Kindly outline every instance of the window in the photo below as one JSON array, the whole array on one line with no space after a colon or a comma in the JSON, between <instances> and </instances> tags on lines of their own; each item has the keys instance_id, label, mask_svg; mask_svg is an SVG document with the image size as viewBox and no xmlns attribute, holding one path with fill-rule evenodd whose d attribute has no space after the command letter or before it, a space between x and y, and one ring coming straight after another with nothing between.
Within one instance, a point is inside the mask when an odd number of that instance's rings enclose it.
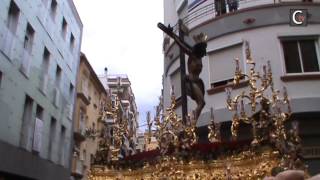
<instances>
[{"instance_id":1,"label":"window","mask_svg":"<svg viewBox=\"0 0 320 180\"><path fill-rule=\"evenodd\" d=\"M0 89L2 84L3 75L2 71L0 71Z\"/></svg>"},{"instance_id":2,"label":"window","mask_svg":"<svg viewBox=\"0 0 320 180\"><path fill-rule=\"evenodd\" d=\"M69 94L72 99L72 97L74 91L74 87L72 83L70 83L69 88Z\"/></svg>"},{"instance_id":3,"label":"window","mask_svg":"<svg viewBox=\"0 0 320 180\"><path fill-rule=\"evenodd\" d=\"M63 39L66 39L67 29L67 23L64 17L63 16L62 25L62 35Z\"/></svg>"},{"instance_id":4,"label":"window","mask_svg":"<svg viewBox=\"0 0 320 180\"><path fill-rule=\"evenodd\" d=\"M41 106L37 105L36 112L36 118L43 120L43 108Z\"/></svg>"},{"instance_id":5,"label":"window","mask_svg":"<svg viewBox=\"0 0 320 180\"><path fill-rule=\"evenodd\" d=\"M35 32L31 25L28 23L27 25L26 32L24 40L24 49L25 49L30 53L32 52L32 48L33 44L34 34Z\"/></svg>"},{"instance_id":6,"label":"window","mask_svg":"<svg viewBox=\"0 0 320 180\"><path fill-rule=\"evenodd\" d=\"M83 110L81 108L80 110L80 114L79 112L80 116L79 115L80 119L80 122L84 122L85 120L85 115Z\"/></svg>"},{"instance_id":7,"label":"window","mask_svg":"<svg viewBox=\"0 0 320 180\"><path fill-rule=\"evenodd\" d=\"M51 55L49 51L45 46L44 49L43 54L43 58L42 67L43 75L47 75L49 71L50 57Z\"/></svg>"},{"instance_id":8,"label":"window","mask_svg":"<svg viewBox=\"0 0 320 180\"><path fill-rule=\"evenodd\" d=\"M316 45L316 41L313 39L304 39L300 40L283 40L282 43L283 50L286 69L286 73L294 73L313 72L319 72L319 58L317 54Z\"/></svg>"},{"instance_id":9,"label":"window","mask_svg":"<svg viewBox=\"0 0 320 180\"><path fill-rule=\"evenodd\" d=\"M31 55L33 43L34 33L35 33L31 25L28 22L26 29L26 33L24 39L24 50L21 62L20 70L23 74L24 75L28 78L29 76L30 67L31 63Z\"/></svg>"},{"instance_id":10,"label":"window","mask_svg":"<svg viewBox=\"0 0 320 180\"><path fill-rule=\"evenodd\" d=\"M112 100L112 108L115 108L115 100Z\"/></svg>"},{"instance_id":11,"label":"window","mask_svg":"<svg viewBox=\"0 0 320 180\"><path fill-rule=\"evenodd\" d=\"M62 71L60 67L57 65L56 72L56 86L59 87L60 87L62 75Z\"/></svg>"},{"instance_id":12,"label":"window","mask_svg":"<svg viewBox=\"0 0 320 180\"><path fill-rule=\"evenodd\" d=\"M181 96L181 87L180 68L179 68L176 70L172 73L171 72L170 78L171 82L171 86L173 89L173 91L175 95L177 98Z\"/></svg>"},{"instance_id":13,"label":"window","mask_svg":"<svg viewBox=\"0 0 320 180\"><path fill-rule=\"evenodd\" d=\"M51 55L49 51L45 46L44 48L42 58L41 71L41 75L39 85L39 89L45 96L47 92L47 89L49 81L49 74L50 58Z\"/></svg>"},{"instance_id":14,"label":"window","mask_svg":"<svg viewBox=\"0 0 320 180\"><path fill-rule=\"evenodd\" d=\"M24 109L22 119L22 124L20 141L20 145L21 147L26 149L29 150L31 149L31 143L33 143L29 140L32 139L32 132L33 126L32 128L33 123L32 119L33 103L33 99L27 95L26 96L24 104Z\"/></svg>"},{"instance_id":15,"label":"window","mask_svg":"<svg viewBox=\"0 0 320 180\"><path fill-rule=\"evenodd\" d=\"M20 10L16 4L13 0L11 0L11 1L8 13L8 17L7 26L11 32L15 34L17 28L20 12Z\"/></svg>"},{"instance_id":16,"label":"window","mask_svg":"<svg viewBox=\"0 0 320 180\"><path fill-rule=\"evenodd\" d=\"M96 129L95 124L93 121L92 126L93 130L95 130Z\"/></svg>"},{"instance_id":17,"label":"window","mask_svg":"<svg viewBox=\"0 0 320 180\"><path fill-rule=\"evenodd\" d=\"M93 164L94 162L94 155L92 154L90 154L90 163Z\"/></svg>"},{"instance_id":18,"label":"window","mask_svg":"<svg viewBox=\"0 0 320 180\"><path fill-rule=\"evenodd\" d=\"M51 3L50 10L51 8L51 16L53 20L55 20L57 9L57 1L56 0L52 0Z\"/></svg>"},{"instance_id":19,"label":"window","mask_svg":"<svg viewBox=\"0 0 320 180\"><path fill-rule=\"evenodd\" d=\"M49 139L48 154L48 158L49 160L53 160L52 153L54 141L56 132L56 127L57 121L56 119L52 117L51 119L50 126Z\"/></svg>"},{"instance_id":20,"label":"window","mask_svg":"<svg viewBox=\"0 0 320 180\"><path fill-rule=\"evenodd\" d=\"M82 156L81 160L86 161L86 150L83 150L82 155Z\"/></svg>"},{"instance_id":21,"label":"window","mask_svg":"<svg viewBox=\"0 0 320 180\"><path fill-rule=\"evenodd\" d=\"M75 43L75 39L72 33L71 32L70 41L70 50L72 51L74 49Z\"/></svg>"},{"instance_id":22,"label":"window","mask_svg":"<svg viewBox=\"0 0 320 180\"><path fill-rule=\"evenodd\" d=\"M238 44L237 44L222 48L209 53L210 78L211 88L213 88L226 85L230 83L232 83L235 69L235 63L234 59L239 57L239 61L240 69L244 70L243 69L244 65L243 58L242 47L242 43Z\"/></svg>"},{"instance_id":23,"label":"window","mask_svg":"<svg viewBox=\"0 0 320 180\"><path fill-rule=\"evenodd\" d=\"M85 117L85 113L83 109L80 109L79 116L79 122L78 127L80 132L82 133L84 131L86 118Z\"/></svg>"},{"instance_id":24,"label":"window","mask_svg":"<svg viewBox=\"0 0 320 180\"><path fill-rule=\"evenodd\" d=\"M60 161L61 165L64 165L65 159L66 158L65 155L66 155L65 152L66 154L65 149L65 141L66 129L62 124L61 129L59 144L59 163Z\"/></svg>"},{"instance_id":25,"label":"window","mask_svg":"<svg viewBox=\"0 0 320 180\"><path fill-rule=\"evenodd\" d=\"M111 145L114 145L114 134L113 127L111 127L110 130L110 135L109 138L110 136Z\"/></svg>"},{"instance_id":26,"label":"window","mask_svg":"<svg viewBox=\"0 0 320 180\"><path fill-rule=\"evenodd\" d=\"M41 148L41 141L43 126L43 108L41 106L37 105L36 110L36 117L35 122L33 136L33 140L32 149L37 155L40 152Z\"/></svg>"}]
</instances>

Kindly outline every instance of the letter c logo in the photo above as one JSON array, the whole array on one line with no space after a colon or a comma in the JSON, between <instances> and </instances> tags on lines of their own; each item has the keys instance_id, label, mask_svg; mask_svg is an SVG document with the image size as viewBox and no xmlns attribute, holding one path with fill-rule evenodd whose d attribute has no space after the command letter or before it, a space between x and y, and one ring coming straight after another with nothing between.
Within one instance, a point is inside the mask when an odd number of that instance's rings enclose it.
<instances>
[{"instance_id":1,"label":"letter c logo","mask_svg":"<svg viewBox=\"0 0 320 180\"><path fill-rule=\"evenodd\" d=\"M296 18L297 14L302 14L302 11L301 10L297 10L295 11L294 11L292 15L292 19L295 24L299 25L303 23L303 20L302 22L300 18L297 20Z\"/></svg>"}]
</instances>

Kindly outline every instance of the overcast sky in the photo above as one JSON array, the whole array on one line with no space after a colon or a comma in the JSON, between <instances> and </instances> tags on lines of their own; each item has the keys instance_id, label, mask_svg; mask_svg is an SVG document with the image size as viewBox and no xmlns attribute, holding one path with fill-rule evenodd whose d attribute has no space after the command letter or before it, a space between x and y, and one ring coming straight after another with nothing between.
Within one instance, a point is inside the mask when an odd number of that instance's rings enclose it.
<instances>
[{"instance_id":1,"label":"overcast sky","mask_svg":"<svg viewBox=\"0 0 320 180\"><path fill-rule=\"evenodd\" d=\"M157 22L163 22L163 0L73 0L76 6L84 26L83 30L82 45L81 51L85 53L90 63L98 75L104 73L104 67L108 67L108 74L127 74L131 83L140 115L139 124L144 124L146 113L148 110L153 111L158 102L158 98L160 94L162 86L163 61L162 46L162 40L163 34L157 27Z\"/></svg>"}]
</instances>

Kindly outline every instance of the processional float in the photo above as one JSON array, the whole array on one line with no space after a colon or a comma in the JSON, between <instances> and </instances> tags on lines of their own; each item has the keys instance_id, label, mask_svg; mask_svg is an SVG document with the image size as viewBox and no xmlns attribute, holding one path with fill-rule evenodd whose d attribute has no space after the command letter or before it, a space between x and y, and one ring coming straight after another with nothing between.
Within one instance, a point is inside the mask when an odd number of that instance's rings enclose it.
<instances>
[{"instance_id":1,"label":"processional float","mask_svg":"<svg viewBox=\"0 0 320 180\"><path fill-rule=\"evenodd\" d=\"M196 43L192 46L183 41L183 36L176 36L172 28L159 23L158 27L173 39L179 46L184 58L184 53L188 55L188 75L182 72L182 86L186 91L182 92L182 98L186 98L186 94L198 103L196 109L190 113L182 113L182 117L178 116L176 112L177 104L174 91L171 91L171 105L164 109L162 95L157 106L154 121L148 120L148 139L155 135L160 149L149 152L144 152L121 160L117 158L122 143L121 138L127 135L125 126L119 122L114 138L116 142L116 149L110 150L110 143L101 138L101 145L96 155L96 159L88 176L89 180L112 179L241 179L262 179L263 177L275 175L283 170L296 169L306 171L306 167L301 159L301 141L298 135L298 122L292 122L292 127L286 128L285 124L290 121L291 110L289 98L285 87L282 92L274 87L270 62L262 66L262 72L257 72L255 63L251 55L249 43L245 41L245 47L246 63L250 70L247 74L241 71L239 60L235 59L236 66L233 84L237 86L241 81L247 81L249 90L244 91L232 98L232 88L226 88L226 106L233 113L231 129L232 137L230 141L222 141L220 131L221 123L216 123L211 109L210 123L208 127L208 143L202 144L198 142L197 127L197 121L204 105L204 85L199 76L202 69L201 59L206 53L206 36L202 33L193 37ZM253 137L245 141L237 139L241 123L251 126L251 132L245 132ZM116 119L116 108L110 114ZM186 108L186 102L182 102L182 108ZM180 33L183 26L179 25Z\"/></svg>"}]
</instances>

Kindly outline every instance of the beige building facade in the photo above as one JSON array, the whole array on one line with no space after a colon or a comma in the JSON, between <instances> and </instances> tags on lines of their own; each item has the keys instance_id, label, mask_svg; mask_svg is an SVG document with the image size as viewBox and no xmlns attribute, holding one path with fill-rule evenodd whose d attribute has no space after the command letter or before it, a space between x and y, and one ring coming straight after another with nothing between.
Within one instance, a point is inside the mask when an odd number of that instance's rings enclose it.
<instances>
[{"instance_id":1,"label":"beige building facade","mask_svg":"<svg viewBox=\"0 0 320 180\"><path fill-rule=\"evenodd\" d=\"M153 130L150 139L149 136L149 132L146 131L145 133L139 132L137 135L137 142L136 151L137 153L145 151L149 151L157 149L159 146L158 142L155 136L154 137L154 132Z\"/></svg>"},{"instance_id":2,"label":"beige building facade","mask_svg":"<svg viewBox=\"0 0 320 180\"><path fill-rule=\"evenodd\" d=\"M87 179L87 174L91 164L94 160L94 156L98 148L99 138L100 133L105 127L104 123L98 119L101 117L102 108L110 99L105 89L98 78L87 59L83 52L80 57L80 63L76 88L77 92L77 98L74 122L74 141L72 169L72 174L75 179Z\"/></svg>"}]
</instances>

